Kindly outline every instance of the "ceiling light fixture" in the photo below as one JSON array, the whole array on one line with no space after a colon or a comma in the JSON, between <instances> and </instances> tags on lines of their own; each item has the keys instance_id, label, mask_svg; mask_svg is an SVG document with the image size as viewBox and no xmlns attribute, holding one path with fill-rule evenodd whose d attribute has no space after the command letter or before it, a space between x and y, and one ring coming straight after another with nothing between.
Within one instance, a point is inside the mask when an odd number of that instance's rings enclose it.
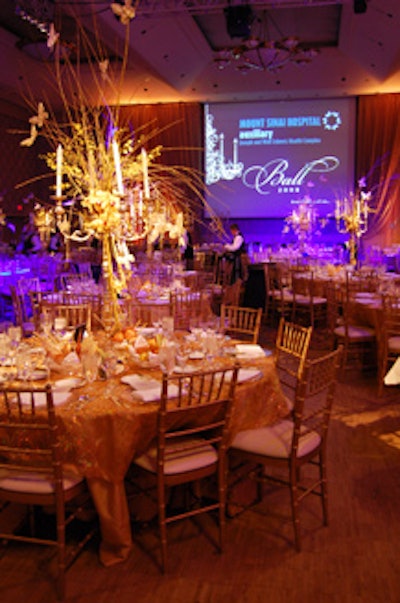
<instances>
[{"instance_id":1,"label":"ceiling light fixture","mask_svg":"<svg viewBox=\"0 0 400 603\"><path fill-rule=\"evenodd\" d=\"M219 69L224 69L229 66L233 66L238 71L245 74L254 71L267 71L276 73L290 62L299 65L309 64L319 53L319 49L308 45L301 41L295 36L284 36L280 31L277 25L267 11L263 11L263 15L255 20L252 30L259 29L235 46L222 49L216 52L213 60ZM269 22L276 29L279 35L279 39L272 39L269 33Z\"/></svg>"},{"instance_id":2,"label":"ceiling light fixture","mask_svg":"<svg viewBox=\"0 0 400 603\"><path fill-rule=\"evenodd\" d=\"M37 28L42 33L46 34L49 29L49 25L54 19L54 2L50 0L16 0L15 7L15 12L22 20L26 21Z\"/></svg>"}]
</instances>

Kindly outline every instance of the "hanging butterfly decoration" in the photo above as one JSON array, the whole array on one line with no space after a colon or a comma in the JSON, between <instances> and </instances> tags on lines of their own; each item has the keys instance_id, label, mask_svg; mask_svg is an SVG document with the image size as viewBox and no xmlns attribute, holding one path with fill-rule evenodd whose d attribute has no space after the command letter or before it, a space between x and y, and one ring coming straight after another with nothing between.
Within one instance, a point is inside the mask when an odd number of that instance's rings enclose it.
<instances>
[{"instance_id":1,"label":"hanging butterfly decoration","mask_svg":"<svg viewBox=\"0 0 400 603\"><path fill-rule=\"evenodd\" d=\"M43 102L39 102L38 105L38 112L36 116L34 116L29 119L29 123L35 125L39 128L43 127L45 121L49 118L49 114L45 109Z\"/></svg>"},{"instance_id":2,"label":"hanging butterfly decoration","mask_svg":"<svg viewBox=\"0 0 400 603\"><path fill-rule=\"evenodd\" d=\"M20 146L26 146L28 147L32 146L36 139L38 135L38 131L36 126L35 124L31 124L30 131L30 137L26 138L20 142Z\"/></svg>"},{"instance_id":3,"label":"hanging butterfly decoration","mask_svg":"<svg viewBox=\"0 0 400 603\"><path fill-rule=\"evenodd\" d=\"M107 59L104 60L99 62L98 64L102 79L105 80L109 79L108 72L109 64L109 60Z\"/></svg>"},{"instance_id":4,"label":"hanging butterfly decoration","mask_svg":"<svg viewBox=\"0 0 400 603\"><path fill-rule=\"evenodd\" d=\"M49 29L47 40L47 47L51 52L59 39L59 33L55 31L54 23L51 23Z\"/></svg>"},{"instance_id":5,"label":"hanging butterfly decoration","mask_svg":"<svg viewBox=\"0 0 400 603\"><path fill-rule=\"evenodd\" d=\"M118 17L122 25L129 25L130 21L135 18L136 12L136 7L132 6L132 0L124 0L124 4L117 3L115 2L111 3L111 9L116 17Z\"/></svg>"},{"instance_id":6,"label":"hanging butterfly decoration","mask_svg":"<svg viewBox=\"0 0 400 603\"><path fill-rule=\"evenodd\" d=\"M30 136L21 141L19 145L31 147L35 141L37 137L39 132L38 128L42 128L45 121L49 118L49 114L45 109L43 102L38 102L38 114L29 118L30 128Z\"/></svg>"}]
</instances>

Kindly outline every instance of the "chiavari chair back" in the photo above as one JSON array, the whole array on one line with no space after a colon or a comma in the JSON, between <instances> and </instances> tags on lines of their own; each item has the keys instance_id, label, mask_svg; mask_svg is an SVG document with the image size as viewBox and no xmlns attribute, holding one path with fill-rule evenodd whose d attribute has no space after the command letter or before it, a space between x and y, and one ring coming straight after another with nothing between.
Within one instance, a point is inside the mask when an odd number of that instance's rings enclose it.
<instances>
[{"instance_id":1,"label":"chiavari chair back","mask_svg":"<svg viewBox=\"0 0 400 603\"><path fill-rule=\"evenodd\" d=\"M163 376L161 400L158 412L158 427L156 444L148 449L142 456L134 460L134 466L155 477L157 488L158 521L161 544L161 568L164 573L167 563L167 527L170 523L202 514L217 511L219 526L219 550L222 551L224 535L226 496L226 457L228 432L227 428L237 381L238 366L232 366L222 369L201 371L183 376ZM187 490L189 495L184 508L177 511L167 506L167 488L191 484L193 488ZM200 487L201 480L214 475L217 482L214 500L202 499Z\"/></svg>"},{"instance_id":2,"label":"chiavari chair back","mask_svg":"<svg viewBox=\"0 0 400 603\"><path fill-rule=\"evenodd\" d=\"M293 399L299 379L301 378L310 347L313 330L312 326L306 327L293 323L281 318L279 324L275 342L275 362L281 384L287 400L288 407L292 409L293 403Z\"/></svg>"},{"instance_id":3,"label":"chiavari chair back","mask_svg":"<svg viewBox=\"0 0 400 603\"><path fill-rule=\"evenodd\" d=\"M194 322L201 323L205 323L211 318L212 314L210 302L210 294L206 291L187 291L183 292L171 292L170 299L174 321L174 327L177 329L189 330L193 326Z\"/></svg>"},{"instance_id":4,"label":"chiavari chair back","mask_svg":"<svg viewBox=\"0 0 400 603\"><path fill-rule=\"evenodd\" d=\"M220 310L220 331L239 339L250 341L253 343L258 343L262 314L262 308L257 309L245 307L222 304Z\"/></svg>"}]
</instances>

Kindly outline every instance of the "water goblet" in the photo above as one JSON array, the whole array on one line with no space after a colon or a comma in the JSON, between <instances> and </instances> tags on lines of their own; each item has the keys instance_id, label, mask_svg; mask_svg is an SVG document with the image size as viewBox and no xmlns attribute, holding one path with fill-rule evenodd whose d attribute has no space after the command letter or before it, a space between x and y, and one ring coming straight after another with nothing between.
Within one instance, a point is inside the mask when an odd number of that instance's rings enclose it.
<instances>
[{"instance_id":1,"label":"water goblet","mask_svg":"<svg viewBox=\"0 0 400 603\"><path fill-rule=\"evenodd\" d=\"M82 355L82 366L83 374L87 382L91 383L97 379L99 369L101 361L100 357L97 353L87 352Z\"/></svg>"},{"instance_id":2,"label":"water goblet","mask_svg":"<svg viewBox=\"0 0 400 603\"><path fill-rule=\"evenodd\" d=\"M161 367L168 375L172 372L175 367L176 346L174 342L165 341L160 348L159 353L159 358Z\"/></svg>"},{"instance_id":3,"label":"water goblet","mask_svg":"<svg viewBox=\"0 0 400 603\"><path fill-rule=\"evenodd\" d=\"M23 381L27 381L32 378L34 368L33 361L29 348L21 345L18 349L16 354L15 361L17 372L17 378Z\"/></svg>"}]
</instances>

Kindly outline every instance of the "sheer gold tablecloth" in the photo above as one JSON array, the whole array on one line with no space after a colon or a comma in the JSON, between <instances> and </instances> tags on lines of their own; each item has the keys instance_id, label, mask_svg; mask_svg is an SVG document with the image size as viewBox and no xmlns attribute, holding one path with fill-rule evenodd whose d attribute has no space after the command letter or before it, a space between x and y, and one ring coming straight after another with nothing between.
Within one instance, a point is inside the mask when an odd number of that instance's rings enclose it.
<instances>
[{"instance_id":1,"label":"sheer gold tablecloth","mask_svg":"<svg viewBox=\"0 0 400 603\"><path fill-rule=\"evenodd\" d=\"M124 484L124 478L131 461L146 450L156 435L157 403L142 403L134 394L130 387L122 383L120 375L104 382L98 381L72 391L66 403L57 407L56 411L60 426L65 462L73 464L87 480L100 521L101 534L100 559L106 567L128 558L132 543L130 520ZM230 427L230 438L242 430L271 424L288 412L276 372L273 356L242 361L243 366L259 367L262 377L239 384L236 391ZM146 373L144 369L131 368L124 373ZM160 372L152 370L152 377L162 377Z\"/></svg>"}]
</instances>

